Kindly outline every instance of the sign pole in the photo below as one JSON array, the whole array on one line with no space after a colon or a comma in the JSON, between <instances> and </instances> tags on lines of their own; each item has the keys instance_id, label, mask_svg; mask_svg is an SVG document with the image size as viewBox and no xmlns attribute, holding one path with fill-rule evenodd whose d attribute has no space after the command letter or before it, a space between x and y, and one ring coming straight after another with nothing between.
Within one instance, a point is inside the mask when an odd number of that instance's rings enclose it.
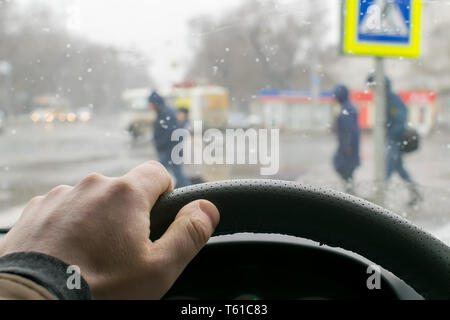
<instances>
[{"instance_id":1,"label":"sign pole","mask_svg":"<svg viewBox=\"0 0 450 320\"><path fill-rule=\"evenodd\" d=\"M10 79L11 68L12 69L11 65L8 61L4 61L0 60L0 83L3 82L3 84L2 89L3 87L2 94L1 93L2 98L0 101L0 107L3 107L5 111L9 112L13 110L11 110L9 95Z\"/></svg>"},{"instance_id":2,"label":"sign pole","mask_svg":"<svg viewBox=\"0 0 450 320\"><path fill-rule=\"evenodd\" d=\"M384 63L382 57L420 57L421 40L422 0L343 0L342 5L341 45L343 53L351 56L356 55L364 55L375 56L375 120L373 124L375 175L374 179L376 190L373 201L384 206L385 196L387 165L386 121L387 100L386 95Z\"/></svg>"},{"instance_id":3,"label":"sign pole","mask_svg":"<svg viewBox=\"0 0 450 320\"><path fill-rule=\"evenodd\" d=\"M386 125L385 127L386 119L386 105L387 101L386 96L386 88L384 66L384 62L382 57L375 57L375 112L374 135L375 172L375 187L376 185L375 202L383 207L385 198L386 176Z\"/></svg>"}]
</instances>

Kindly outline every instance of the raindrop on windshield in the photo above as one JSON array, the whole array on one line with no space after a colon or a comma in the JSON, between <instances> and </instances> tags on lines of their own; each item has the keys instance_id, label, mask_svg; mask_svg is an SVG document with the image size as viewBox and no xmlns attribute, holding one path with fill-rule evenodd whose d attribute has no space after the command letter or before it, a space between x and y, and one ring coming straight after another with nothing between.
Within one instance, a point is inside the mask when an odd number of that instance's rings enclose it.
<instances>
[{"instance_id":1,"label":"raindrop on windshield","mask_svg":"<svg viewBox=\"0 0 450 320\"><path fill-rule=\"evenodd\" d=\"M168 125L166 124L164 120L160 120L160 124L163 129L168 129Z\"/></svg>"}]
</instances>

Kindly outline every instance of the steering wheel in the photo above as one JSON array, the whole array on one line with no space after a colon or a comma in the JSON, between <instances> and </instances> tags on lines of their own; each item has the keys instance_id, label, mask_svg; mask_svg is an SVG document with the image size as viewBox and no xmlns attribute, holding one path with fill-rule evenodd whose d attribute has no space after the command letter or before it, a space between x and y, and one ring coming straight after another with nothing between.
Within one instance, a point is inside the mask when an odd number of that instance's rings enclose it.
<instances>
[{"instance_id":1,"label":"steering wheel","mask_svg":"<svg viewBox=\"0 0 450 320\"><path fill-rule=\"evenodd\" d=\"M205 199L215 203L221 214L221 221L213 236L245 232L260 233L276 233L309 239L329 246L342 248L359 254L393 273L413 288L426 299L450 299L450 248L436 238L397 215L383 208L364 200L335 191L291 182L272 180L230 180L196 185L178 189L161 196L151 212L151 240L156 240L165 232L181 208L195 199Z\"/></svg>"}]
</instances>

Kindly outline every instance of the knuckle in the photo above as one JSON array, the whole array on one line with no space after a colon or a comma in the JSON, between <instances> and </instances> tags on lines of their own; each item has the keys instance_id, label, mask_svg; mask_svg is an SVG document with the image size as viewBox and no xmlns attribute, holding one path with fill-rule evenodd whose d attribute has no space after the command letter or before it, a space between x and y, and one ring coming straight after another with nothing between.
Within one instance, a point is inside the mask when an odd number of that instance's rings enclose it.
<instances>
[{"instance_id":1,"label":"knuckle","mask_svg":"<svg viewBox=\"0 0 450 320\"><path fill-rule=\"evenodd\" d=\"M189 236L194 244L196 249L199 250L206 244L210 236L209 232L209 228L205 222L201 219L197 217L190 217L188 221L187 228L187 229Z\"/></svg>"},{"instance_id":2,"label":"knuckle","mask_svg":"<svg viewBox=\"0 0 450 320\"><path fill-rule=\"evenodd\" d=\"M126 196L134 194L135 190L134 185L133 187L132 183L125 179L122 179L118 178L120 179L115 179L113 183L110 184L109 189L111 195L114 196L119 196L121 195Z\"/></svg>"},{"instance_id":3,"label":"knuckle","mask_svg":"<svg viewBox=\"0 0 450 320\"><path fill-rule=\"evenodd\" d=\"M80 181L80 184L93 184L104 180L106 178L102 175L97 173L91 173Z\"/></svg>"},{"instance_id":4,"label":"knuckle","mask_svg":"<svg viewBox=\"0 0 450 320\"><path fill-rule=\"evenodd\" d=\"M66 185L61 185L59 186L58 186L52 189L48 194L49 195L58 194L62 192L67 191L71 189L71 187Z\"/></svg>"},{"instance_id":5,"label":"knuckle","mask_svg":"<svg viewBox=\"0 0 450 320\"><path fill-rule=\"evenodd\" d=\"M170 176L166 168L160 163L156 161L152 160L147 163L150 171L152 175L158 178L163 178L167 176Z\"/></svg>"},{"instance_id":6,"label":"knuckle","mask_svg":"<svg viewBox=\"0 0 450 320\"><path fill-rule=\"evenodd\" d=\"M162 170L166 170L164 166L159 162L155 160L151 160L146 163L149 165L155 167L155 169Z\"/></svg>"},{"instance_id":7,"label":"knuckle","mask_svg":"<svg viewBox=\"0 0 450 320\"><path fill-rule=\"evenodd\" d=\"M29 201L27 206L34 205L40 202L44 197L45 196L36 196L34 197Z\"/></svg>"}]
</instances>

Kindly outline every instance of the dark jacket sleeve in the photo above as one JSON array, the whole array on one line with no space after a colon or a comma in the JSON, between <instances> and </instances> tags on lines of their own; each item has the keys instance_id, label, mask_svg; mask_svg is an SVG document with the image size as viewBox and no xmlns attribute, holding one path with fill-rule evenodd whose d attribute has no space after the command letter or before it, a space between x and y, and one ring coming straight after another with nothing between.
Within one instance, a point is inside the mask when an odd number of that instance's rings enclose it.
<instances>
[{"instance_id":1,"label":"dark jacket sleeve","mask_svg":"<svg viewBox=\"0 0 450 320\"><path fill-rule=\"evenodd\" d=\"M19 299L23 300L34 299L49 299L72 300L88 300L92 298L88 283L80 276L80 288L69 289L68 283L69 277L74 274L68 272L69 265L60 260L46 254L31 252L19 252L0 257L0 299Z\"/></svg>"}]
</instances>

